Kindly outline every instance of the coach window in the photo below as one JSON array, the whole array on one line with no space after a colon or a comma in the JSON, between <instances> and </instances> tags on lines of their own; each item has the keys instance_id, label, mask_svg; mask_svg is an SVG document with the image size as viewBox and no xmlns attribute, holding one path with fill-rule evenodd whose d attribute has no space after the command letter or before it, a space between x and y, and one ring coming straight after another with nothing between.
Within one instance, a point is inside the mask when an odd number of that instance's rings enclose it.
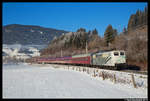
<instances>
[{"instance_id":1,"label":"coach window","mask_svg":"<svg viewBox=\"0 0 150 101\"><path fill-rule=\"evenodd\" d=\"M120 54L118 52L114 52L114 56L118 56Z\"/></svg>"}]
</instances>

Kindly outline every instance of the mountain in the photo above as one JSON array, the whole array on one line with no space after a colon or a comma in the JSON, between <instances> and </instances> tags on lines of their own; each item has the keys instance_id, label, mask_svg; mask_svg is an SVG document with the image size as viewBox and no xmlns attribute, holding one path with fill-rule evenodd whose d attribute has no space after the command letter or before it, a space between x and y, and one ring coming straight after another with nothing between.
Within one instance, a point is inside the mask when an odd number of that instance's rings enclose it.
<instances>
[{"instance_id":1,"label":"mountain","mask_svg":"<svg viewBox=\"0 0 150 101\"><path fill-rule=\"evenodd\" d=\"M60 30L49 28L45 28L40 26L30 25L25 25L15 24L11 24L9 25L3 26L3 44L20 44L24 45L31 44L38 44L36 45L46 44L50 43L50 42L54 37L58 37L64 33L64 34L68 32L69 31Z\"/></svg>"}]
</instances>

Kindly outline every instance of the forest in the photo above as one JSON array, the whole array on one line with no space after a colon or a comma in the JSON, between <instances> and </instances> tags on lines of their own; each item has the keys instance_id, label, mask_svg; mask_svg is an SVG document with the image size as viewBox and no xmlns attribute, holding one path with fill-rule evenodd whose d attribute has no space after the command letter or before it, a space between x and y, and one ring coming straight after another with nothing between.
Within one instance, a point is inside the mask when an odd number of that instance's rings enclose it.
<instances>
[{"instance_id":1,"label":"forest","mask_svg":"<svg viewBox=\"0 0 150 101\"><path fill-rule=\"evenodd\" d=\"M96 52L100 50L124 50L126 51L127 63L130 64L138 66L142 67L141 68L141 70L147 70L148 58L147 59L148 45L148 22L147 24L148 18L148 7L145 7L144 11L137 10L136 13L131 15L128 21L128 23L127 28L124 27L121 33L118 33L117 29L113 28L111 24L108 24L108 25L104 33L104 37L99 36L98 32L96 28L92 30L86 31L86 29L85 28L81 28L79 29L75 32L71 32L64 34L59 37L55 37L49 44L48 47L42 50L41 51L41 57L53 57L70 56L78 54L82 54Z\"/></svg>"}]
</instances>

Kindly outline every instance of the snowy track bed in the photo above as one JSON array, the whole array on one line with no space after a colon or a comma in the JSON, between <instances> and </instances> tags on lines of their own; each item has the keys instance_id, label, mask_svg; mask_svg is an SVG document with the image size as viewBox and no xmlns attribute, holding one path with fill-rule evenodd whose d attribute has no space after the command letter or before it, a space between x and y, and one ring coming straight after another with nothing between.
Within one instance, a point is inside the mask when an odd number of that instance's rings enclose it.
<instances>
[{"instance_id":1,"label":"snowy track bed","mask_svg":"<svg viewBox=\"0 0 150 101\"><path fill-rule=\"evenodd\" d=\"M21 64L19 65L3 65L3 90L2 88L3 94L3 98L147 98L147 89L145 88L135 88L131 86L119 84L113 84L115 83L108 81L110 80L102 80L102 78L98 77L93 77L84 72L78 72L74 70L69 70L61 68L53 68L56 66L52 65L35 65Z\"/></svg>"}]
</instances>

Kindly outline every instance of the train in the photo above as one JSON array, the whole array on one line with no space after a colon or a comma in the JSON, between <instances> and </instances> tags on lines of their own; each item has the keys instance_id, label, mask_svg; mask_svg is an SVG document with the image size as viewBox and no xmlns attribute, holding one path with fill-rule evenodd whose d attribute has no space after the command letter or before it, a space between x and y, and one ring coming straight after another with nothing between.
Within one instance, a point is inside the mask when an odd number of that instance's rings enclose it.
<instances>
[{"instance_id":1,"label":"train","mask_svg":"<svg viewBox=\"0 0 150 101\"><path fill-rule=\"evenodd\" d=\"M95 67L107 69L119 70L121 66L125 65L126 63L126 55L124 50L113 50L111 51L99 51L94 53L82 54L70 56L62 57L53 58L49 57L45 58L47 57L43 57L36 59L37 63L42 64L58 64L75 65L81 65Z\"/></svg>"}]
</instances>

